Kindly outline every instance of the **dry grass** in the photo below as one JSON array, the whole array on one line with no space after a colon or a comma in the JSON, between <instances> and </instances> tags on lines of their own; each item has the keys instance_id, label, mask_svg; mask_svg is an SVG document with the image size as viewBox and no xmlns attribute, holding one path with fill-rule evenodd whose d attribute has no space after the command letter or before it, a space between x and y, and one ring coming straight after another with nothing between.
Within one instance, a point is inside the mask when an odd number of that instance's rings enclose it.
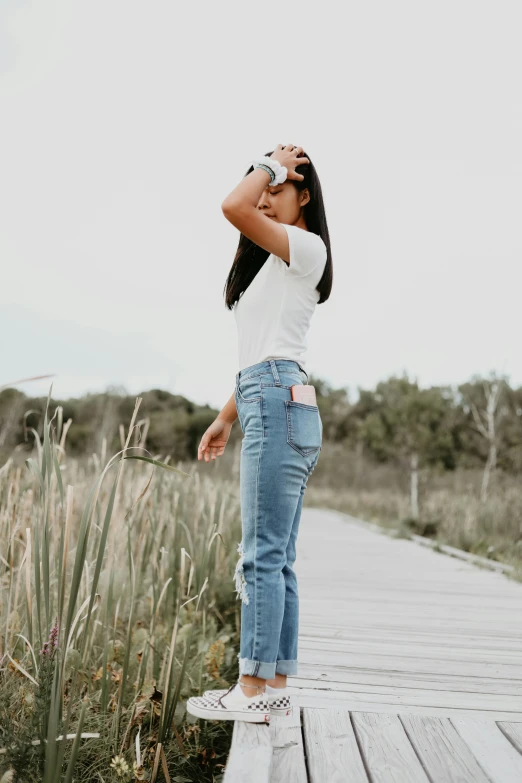
<instances>
[{"instance_id":1,"label":"dry grass","mask_svg":"<svg viewBox=\"0 0 522 783\"><path fill-rule=\"evenodd\" d=\"M512 565L519 571L522 567L522 488L518 479L498 472L493 478L486 503L480 503L481 470L460 470L452 472L422 471L419 494L420 516L418 520L411 519L409 500L409 475L405 470L389 465L374 465L339 446L325 443L306 494L306 505L336 509L361 519L400 530L405 534L412 532L467 551Z\"/></svg>"},{"instance_id":2,"label":"dry grass","mask_svg":"<svg viewBox=\"0 0 522 783\"><path fill-rule=\"evenodd\" d=\"M99 781L164 779L166 769L175 780L218 781L229 748L232 725L195 721L185 713L186 698L210 687L227 687L236 676L240 609L232 588L237 543L241 536L239 500L232 481L216 481L206 466L161 466L126 457L147 453L142 449L127 450L134 436L134 415L128 434L122 433L123 453L107 460L104 441L100 453L79 461L66 459L66 430L58 417L52 425L45 416L44 437L25 464L10 458L0 472L0 745L0 778L9 769L15 769L21 781Z\"/></svg>"}]
</instances>

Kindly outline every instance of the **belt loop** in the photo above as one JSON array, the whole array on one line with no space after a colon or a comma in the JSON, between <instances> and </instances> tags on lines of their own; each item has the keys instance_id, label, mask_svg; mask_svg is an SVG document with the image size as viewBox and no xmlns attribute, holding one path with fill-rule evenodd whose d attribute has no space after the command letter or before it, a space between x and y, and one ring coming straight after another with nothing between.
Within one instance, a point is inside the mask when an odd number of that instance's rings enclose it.
<instances>
[{"instance_id":1,"label":"belt loop","mask_svg":"<svg viewBox=\"0 0 522 783\"><path fill-rule=\"evenodd\" d=\"M275 359L269 359L270 365L274 380L276 385L281 385L280 379L277 368Z\"/></svg>"}]
</instances>

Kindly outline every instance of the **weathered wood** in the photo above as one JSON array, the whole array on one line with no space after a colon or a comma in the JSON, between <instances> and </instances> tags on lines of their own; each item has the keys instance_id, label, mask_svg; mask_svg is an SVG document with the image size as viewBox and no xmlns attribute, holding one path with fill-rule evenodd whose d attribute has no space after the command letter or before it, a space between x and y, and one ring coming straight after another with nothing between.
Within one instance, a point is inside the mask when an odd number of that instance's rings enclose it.
<instances>
[{"instance_id":1,"label":"weathered wood","mask_svg":"<svg viewBox=\"0 0 522 783\"><path fill-rule=\"evenodd\" d=\"M270 783L307 783L307 777L303 739L301 727L300 707L294 706L290 716L271 716L270 723L270 737L272 748L272 763L270 771Z\"/></svg>"},{"instance_id":2,"label":"weathered wood","mask_svg":"<svg viewBox=\"0 0 522 783\"><path fill-rule=\"evenodd\" d=\"M451 721L460 735L470 748L473 754L490 779L491 783L520 783L522 779L522 757L498 727L495 722L484 719L464 717L466 718L451 718Z\"/></svg>"},{"instance_id":3,"label":"weathered wood","mask_svg":"<svg viewBox=\"0 0 522 783\"><path fill-rule=\"evenodd\" d=\"M472 753L469 747L460 736L448 718L439 718L407 714L399 716L406 732L432 783L490 783L488 778Z\"/></svg>"},{"instance_id":4,"label":"weathered wood","mask_svg":"<svg viewBox=\"0 0 522 783\"><path fill-rule=\"evenodd\" d=\"M522 597L522 585L503 575L433 551L408 540L374 533L370 528L349 522L343 515L321 509L303 509L295 562L300 598L299 672L287 680L302 707L335 707L370 712L424 714L438 717L469 714L510 722L522 721Z\"/></svg>"},{"instance_id":5,"label":"weathered wood","mask_svg":"<svg viewBox=\"0 0 522 783\"><path fill-rule=\"evenodd\" d=\"M315 687L301 687L291 691L300 707L335 707L339 709L373 712L394 713L410 712L413 714L439 716L461 716L467 713L476 717L484 716L491 720L522 721L522 705L517 697L486 697L481 694L480 707L476 705L477 700L474 694L409 690L402 694L398 688L393 691L381 688L373 690L371 686L363 686L359 692L350 684L332 683L332 690L319 690Z\"/></svg>"},{"instance_id":6,"label":"weathered wood","mask_svg":"<svg viewBox=\"0 0 522 783\"><path fill-rule=\"evenodd\" d=\"M307 777L299 707L295 706L289 716L271 716L270 725L249 723L242 721L235 721L230 752L227 760L223 783L243 783L247 780L251 783L307 783Z\"/></svg>"},{"instance_id":7,"label":"weathered wood","mask_svg":"<svg viewBox=\"0 0 522 783\"><path fill-rule=\"evenodd\" d=\"M314 684L318 687L330 687L334 683L349 683L371 685L375 687L382 686L409 688L431 688L435 690L448 690L450 686L460 691L474 693L477 686L473 680L473 667L468 667L463 674L455 674L412 672L407 669L392 671L381 671L376 668L367 667L361 668L353 666L349 671L342 665L337 666L329 663L327 670L323 671L320 664L312 662L308 663L299 662L299 669L301 676L292 678L292 684L296 687ZM481 677L481 690L485 693L515 695L522 684L515 679L487 677Z\"/></svg>"},{"instance_id":8,"label":"weathered wood","mask_svg":"<svg viewBox=\"0 0 522 783\"><path fill-rule=\"evenodd\" d=\"M361 752L372 783L429 783L429 779L422 766L397 715L383 714L364 712L353 712L351 716Z\"/></svg>"},{"instance_id":9,"label":"weathered wood","mask_svg":"<svg viewBox=\"0 0 522 783\"><path fill-rule=\"evenodd\" d=\"M309 783L344 783L348 781L352 783L368 783L368 778L365 771L350 718L349 712L340 709L303 709L303 727L309 773Z\"/></svg>"},{"instance_id":10,"label":"weathered wood","mask_svg":"<svg viewBox=\"0 0 522 783\"><path fill-rule=\"evenodd\" d=\"M501 730L511 742L518 751L518 752L522 754L522 723L498 722L497 724Z\"/></svg>"},{"instance_id":11,"label":"weathered wood","mask_svg":"<svg viewBox=\"0 0 522 783\"><path fill-rule=\"evenodd\" d=\"M270 783L270 770L272 754L269 726L265 724L250 723L235 720L230 752L227 760L224 777L224 783L243 783L247 780L251 783Z\"/></svg>"},{"instance_id":12,"label":"weathered wood","mask_svg":"<svg viewBox=\"0 0 522 783\"><path fill-rule=\"evenodd\" d=\"M225 778L226 783L307 783L307 768L310 783L368 783L470 783L522 783L522 585L497 572L479 568L471 562L444 555L401 538L376 533L364 523L352 524L342 515L319 509L304 509L301 521L296 564L300 601L299 672L287 679L295 704L290 722L276 718L267 726L237 722ZM299 708L302 712L303 741L300 730Z\"/></svg>"}]
</instances>

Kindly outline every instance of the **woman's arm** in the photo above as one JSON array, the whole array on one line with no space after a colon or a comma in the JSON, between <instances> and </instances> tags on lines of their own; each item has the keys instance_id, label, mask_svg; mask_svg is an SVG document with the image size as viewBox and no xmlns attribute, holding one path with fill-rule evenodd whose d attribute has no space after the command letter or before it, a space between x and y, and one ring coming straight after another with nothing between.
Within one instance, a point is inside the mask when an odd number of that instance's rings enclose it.
<instances>
[{"instance_id":1,"label":"woman's arm","mask_svg":"<svg viewBox=\"0 0 522 783\"><path fill-rule=\"evenodd\" d=\"M236 419L238 418L237 409L235 401L235 391L220 412L216 418L222 419L228 423L233 424Z\"/></svg>"},{"instance_id":2,"label":"woman's arm","mask_svg":"<svg viewBox=\"0 0 522 783\"><path fill-rule=\"evenodd\" d=\"M269 185L270 177L267 171L261 168L256 168L242 180L222 204L222 211L227 220L258 246L284 260L289 262L289 245L287 233L284 227L267 217L256 208L264 189Z\"/></svg>"},{"instance_id":3,"label":"woman's arm","mask_svg":"<svg viewBox=\"0 0 522 783\"><path fill-rule=\"evenodd\" d=\"M262 194L270 182L270 175L263 168L255 168L250 174L243 178L233 191L225 199L222 204L222 212L230 222L248 238L260 247L289 263L290 257L288 236L285 228L281 225L267 217L256 208ZM279 145L271 156L282 165L286 166L288 171L287 179L303 180L303 176L295 173L296 166L309 162L307 158L296 157L303 150L299 146L294 149L292 144L284 148Z\"/></svg>"}]
</instances>

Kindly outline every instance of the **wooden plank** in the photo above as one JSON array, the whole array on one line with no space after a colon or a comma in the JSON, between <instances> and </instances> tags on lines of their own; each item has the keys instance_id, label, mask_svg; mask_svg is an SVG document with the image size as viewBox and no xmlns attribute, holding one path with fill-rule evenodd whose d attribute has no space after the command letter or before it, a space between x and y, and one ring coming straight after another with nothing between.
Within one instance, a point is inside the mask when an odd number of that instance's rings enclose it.
<instances>
[{"instance_id":1,"label":"wooden plank","mask_svg":"<svg viewBox=\"0 0 522 783\"><path fill-rule=\"evenodd\" d=\"M499 728L511 742L518 752L522 754L522 722L515 723L511 722L498 722L497 724Z\"/></svg>"},{"instance_id":2,"label":"wooden plank","mask_svg":"<svg viewBox=\"0 0 522 783\"><path fill-rule=\"evenodd\" d=\"M490 783L488 778L467 745L458 733L448 718L441 718L404 714L398 716L424 768L432 783L467 783L471 781L475 783Z\"/></svg>"},{"instance_id":3,"label":"wooden plank","mask_svg":"<svg viewBox=\"0 0 522 783\"><path fill-rule=\"evenodd\" d=\"M301 519L297 563L300 604L299 675L287 678L295 704L290 723L278 718L265 725L236 722L224 783L306 783L306 760L311 783L366 782L379 783L469 783L522 783L522 630L518 619L522 616L522 586L507 576L434 551L409 540L378 534L346 521L335 512L305 508ZM300 731L299 708L303 713L304 743Z\"/></svg>"},{"instance_id":4,"label":"wooden plank","mask_svg":"<svg viewBox=\"0 0 522 783\"><path fill-rule=\"evenodd\" d=\"M294 678L288 683L300 707L311 706L324 706L324 700L335 699L337 705L350 709L378 710L381 702L384 711L404 712L411 708L413 712L419 713L415 706L426 707L426 714L438 715L452 712L463 713L468 709L477 715L481 714L492 719L518 721L522 720L522 699L503 693L491 694L487 691L475 693L473 687L480 689L480 680L473 685L469 680L469 692L457 683L453 691L448 685L442 688L429 686L410 678L403 683L400 672L396 677L395 684L391 684L388 677L380 678L378 672L374 673L375 684L372 684L372 671L360 676L360 681L356 681L353 677L340 678L337 672L328 679ZM366 702L364 707L360 706L362 702Z\"/></svg>"},{"instance_id":5,"label":"wooden plank","mask_svg":"<svg viewBox=\"0 0 522 783\"><path fill-rule=\"evenodd\" d=\"M395 654L392 659L385 652L365 651L363 643L348 650L342 647L333 650L327 645L305 643L299 642L299 662L316 665L323 673L330 666L343 666L348 669L353 667L366 670L379 669L384 672L423 673L430 673L442 676L456 674L464 676L469 673L470 678L478 678L482 675L490 678L496 676L500 679L507 678L517 682L519 688L522 681L520 665L495 663L494 661L471 662L464 659L460 660L436 659L428 654L424 657L404 654Z\"/></svg>"},{"instance_id":6,"label":"wooden plank","mask_svg":"<svg viewBox=\"0 0 522 783\"><path fill-rule=\"evenodd\" d=\"M360 533L363 538L372 535L384 542L397 541L402 541L412 547L416 547L419 551L429 553L428 549L419 548L418 543L429 545L430 538L417 542L417 537L412 540L397 538L396 532L350 516L341 512L322 509L306 508L305 512L310 518L314 525L319 521L323 524L327 524L331 530L329 541L335 536L342 536L341 525L349 529L350 540L355 540ZM446 545L441 545L449 554L462 556L462 562L455 561L459 566L472 568L477 571L482 570L478 568L478 562L486 568L501 569L511 572L512 568L509 564L500 564L495 561L485 559L477 560L477 556L453 548ZM436 555L447 560L455 559L431 550L431 554Z\"/></svg>"},{"instance_id":7,"label":"wooden plank","mask_svg":"<svg viewBox=\"0 0 522 783\"><path fill-rule=\"evenodd\" d=\"M372 783L430 783L424 770L397 715L371 713L353 711L351 716L360 749Z\"/></svg>"},{"instance_id":8,"label":"wooden plank","mask_svg":"<svg viewBox=\"0 0 522 783\"><path fill-rule=\"evenodd\" d=\"M331 664L324 668L316 663L304 663L299 661L299 674L288 679L288 684L297 688L303 686L321 689L331 687L333 683L351 683L363 685L410 688L459 691L466 693L473 693L479 690L484 693L497 694L513 694L522 686L519 680L480 676L472 677L470 672L460 675L451 673L437 674L427 672L384 670L367 667L339 666Z\"/></svg>"},{"instance_id":9,"label":"wooden plank","mask_svg":"<svg viewBox=\"0 0 522 783\"><path fill-rule=\"evenodd\" d=\"M465 551L429 538L412 533L410 538L420 545L435 549L439 549L444 553L463 560L490 569L511 573L515 570L512 565L499 562L471 553ZM359 519L343 512L339 512L350 522L364 527L369 530L387 535L402 535L402 531L398 528L393 528Z\"/></svg>"},{"instance_id":10,"label":"wooden plank","mask_svg":"<svg viewBox=\"0 0 522 783\"><path fill-rule=\"evenodd\" d=\"M410 642L417 645L431 645L436 642L443 648L453 648L456 643L462 647L475 647L480 644L487 652L507 650L520 652L522 645L522 633L509 635L496 632L492 634L481 632L469 632L463 628L448 629L450 628L410 627L406 626L398 627L394 622L387 630L387 639L391 642ZM332 639L349 639L353 641L377 642L382 641L382 627L374 627L370 624L358 626L351 617L350 628L340 626L338 619L327 623L324 613L320 616L311 617L311 613L308 606L307 621L300 624L300 637L306 642L309 638Z\"/></svg>"},{"instance_id":11,"label":"wooden plank","mask_svg":"<svg viewBox=\"0 0 522 783\"><path fill-rule=\"evenodd\" d=\"M459 632L480 635L485 639L498 638L507 638L520 639L519 635L513 633L512 616L518 612L520 608L515 608L501 623L499 614L488 616L492 623L484 626L479 612L443 611L426 607L426 611L422 613L422 605L416 612L392 605L385 608L380 606L379 596L375 596L373 602L333 601L332 606L322 612L316 595L324 596L326 588L317 588L313 597L306 596L304 590L300 589L300 598L307 611L303 621L303 628L308 624L315 624L319 618L324 619L331 617L338 629L349 626L353 623L354 627L388 629L392 632L402 630L427 634L438 632L449 638L457 636ZM346 618L345 622L339 622L339 613ZM349 586L342 589L349 593Z\"/></svg>"},{"instance_id":12,"label":"wooden plank","mask_svg":"<svg viewBox=\"0 0 522 783\"><path fill-rule=\"evenodd\" d=\"M231 746L225 769L224 783L243 783L247 780L251 783L270 783L270 769L272 754L272 747L270 739L269 725L236 720L234 724Z\"/></svg>"},{"instance_id":13,"label":"wooden plank","mask_svg":"<svg viewBox=\"0 0 522 783\"><path fill-rule=\"evenodd\" d=\"M279 716L271 715L269 729L272 748L272 759L270 771L270 783L308 783L303 740L301 728L301 719L299 706L294 705L291 714L287 716Z\"/></svg>"},{"instance_id":14,"label":"wooden plank","mask_svg":"<svg viewBox=\"0 0 522 783\"><path fill-rule=\"evenodd\" d=\"M506 578L493 574L460 574L458 579L451 580L448 575L447 582L443 578L445 571L438 572L429 579L429 574L424 574L421 568L409 569L405 554L401 565L408 575L407 579L398 574L393 583L387 585L386 576L390 573L397 573L398 564L390 565L383 561L380 565L380 574L370 580L375 592L387 587L390 594L383 596L391 604L395 595L403 593L408 599L408 603L413 605L425 601L432 602L440 596L441 605L451 605L452 591L470 607L477 607L484 601L486 608L497 606L499 600L516 605L520 603L517 587L518 583L509 583ZM330 575L315 571L309 582L320 586L328 583L329 577L333 576L342 583L352 584L355 598L364 598L366 591L361 589L363 584L369 581L368 577L361 579L361 575L348 574L342 568L344 561L337 564L333 560ZM408 593L407 587L416 576L422 576L423 580L419 583L418 592ZM495 582L488 593L486 584L489 579ZM474 586L478 589L476 594L469 589ZM343 599L337 593L331 598ZM302 574L303 568L296 567Z\"/></svg>"},{"instance_id":15,"label":"wooden plank","mask_svg":"<svg viewBox=\"0 0 522 783\"><path fill-rule=\"evenodd\" d=\"M509 722L522 719L522 630L516 619L522 615L522 586L502 574L477 568L471 563L450 558L406 540L381 536L339 520L334 512L306 508L301 519L297 564L300 601L299 676L289 677L289 685L298 692L300 707L326 707L333 702L339 708L371 712L424 714L434 717L471 715Z\"/></svg>"},{"instance_id":16,"label":"wooden plank","mask_svg":"<svg viewBox=\"0 0 522 783\"><path fill-rule=\"evenodd\" d=\"M502 652L486 651L479 648L467 647L461 647L457 644L452 648L443 648L434 643L432 646L425 644L421 646L409 643L405 640L403 644L399 642L391 642L381 637L380 642L370 639L365 643L368 652L380 656L398 656L404 658L439 660L451 662L467 661L471 663L483 664L494 663L496 659L499 664L515 667L513 672L522 674L522 653L509 650ZM350 653L361 648L361 640L357 640L337 638L309 638L300 639L300 647L308 650L317 649ZM522 688L522 679L516 678L520 680Z\"/></svg>"},{"instance_id":17,"label":"wooden plank","mask_svg":"<svg viewBox=\"0 0 522 783\"><path fill-rule=\"evenodd\" d=\"M342 596L332 596L328 605L323 605L323 611L318 598L332 583L317 583L313 585L314 595L307 595L303 588L300 593L304 600L309 601L311 609L321 613L322 618L331 618L334 622L339 610L344 608L351 615L350 607L359 608L359 614L365 606L370 609L373 617L381 617L385 620L390 610L393 614L392 617L403 618L413 621L423 617L423 609L427 612L429 618L434 620L446 617L454 622L460 618L477 623L479 627L484 628L480 621L481 614L490 614L496 625L501 627L503 622L505 627L509 631L509 615L521 609L522 601L514 602L507 596L497 596L493 602L471 601L461 595L458 602L454 599L440 600L410 596L406 598L406 591L390 591L384 596L385 586L378 590L375 584L358 596L349 584L343 585L336 579L336 589L342 589L346 594ZM310 590L311 585L307 585L306 591ZM301 583L304 578L299 574ZM518 637L518 627L516 631Z\"/></svg>"},{"instance_id":18,"label":"wooden plank","mask_svg":"<svg viewBox=\"0 0 522 783\"><path fill-rule=\"evenodd\" d=\"M468 745L480 765L493 783L519 783L522 779L522 757L498 727L495 722L482 719L466 717L452 717L451 721L460 735Z\"/></svg>"},{"instance_id":19,"label":"wooden plank","mask_svg":"<svg viewBox=\"0 0 522 783\"><path fill-rule=\"evenodd\" d=\"M368 783L368 778L363 764L355 735L348 712L340 709L304 709L303 714L303 730L308 762L309 783L363 783Z\"/></svg>"},{"instance_id":20,"label":"wooden plank","mask_svg":"<svg viewBox=\"0 0 522 783\"><path fill-rule=\"evenodd\" d=\"M371 701L378 701L382 700L390 704L395 704L399 707L410 705L428 705L436 707L447 707L453 709L478 709L486 712L511 712L513 716L522 713L522 698L518 695L481 693L446 690L437 690L419 687L409 688L355 683L351 682L335 681L327 683L319 683L315 688L313 683L307 680L293 678L289 687L298 687L294 693L298 702L302 706L301 698L306 694L318 691L324 695L332 694L334 698L346 696L353 698L364 698Z\"/></svg>"},{"instance_id":21,"label":"wooden plank","mask_svg":"<svg viewBox=\"0 0 522 783\"><path fill-rule=\"evenodd\" d=\"M231 745L224 776L224 783L242 783L246 780L256 783L307 783L307 777L299 707L294 705L292 712L289 716L280 717L272 715L269 724L256 724L243 721L235 721Z\"/></svg>"},{"instance_id":22,"label":"wooden plank","mask_svg":"<svg viewBox=\"0 0 522 783\"><path fill-rule=\"evenodd\" d=\"M424 697L411 697L408 702L400 701L396 698L384 695L364 693L356 693L348 691L340 692L336 690L326 691L321 691L311 688L298 688L290 691L300 708L326 708L333 707L350 711L391 714L406 713L444 717L471 715L478 718L486 717L491 720L518 722L522 720L522 708L518 711L496 710L484 710L478 704L477 708L445 705L439 706L427 703Z\"/></svg>"}]
</instances>

